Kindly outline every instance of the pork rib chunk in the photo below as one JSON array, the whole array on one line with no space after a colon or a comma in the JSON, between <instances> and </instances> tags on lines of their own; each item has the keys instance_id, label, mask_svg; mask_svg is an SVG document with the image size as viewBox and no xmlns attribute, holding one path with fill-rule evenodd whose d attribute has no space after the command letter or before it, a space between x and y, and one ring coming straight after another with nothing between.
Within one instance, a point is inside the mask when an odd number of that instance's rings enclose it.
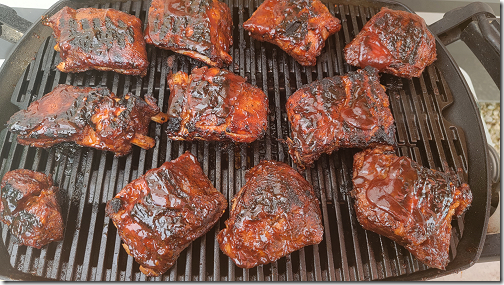
<instances>
[{"instance_id":1,"label":"pork rib chunk","mask_svg":"<svg viewBox=\"0 0 504 285\"><path fill-rule=\"evenodd\" d=\"M419 77L425 68L436 60L436 44L435 39L428 29L423 19L419 16L410 12L392 10L384 7L381 11L371 18L365 25L357 36L345 47L344 52L346 61L351 65L361 67L372 66L383 72L406 78Z\"/></svg>"},{"instance_id":2,"label":"pork rib chunk","mask_svg":"<svg viewBox=\"0 0 504 285\"><path fill-rule=\"evenodd\" d=\"M123 12L112 9L83 8L76 10L69 7L65 7L42 23L53 29L53 34L57 43L54 49L60 52L60 56L63 61L56 67L63 72L81 72L93 69L105 71L112 71L129 75L146 75L149 63L142 31L142 22L134 16Z\"/></svg>"},{"instance_id":3,"label":"pork rib chunk","mask_svg":"<svg viewBox=\"0 0 504 285\"><path fill-rule=\"evenodd\" d=\"M263 161L246 173L246 184L233 199L233 203L229 219L225 222L226 226L217 236L221 250L233 260L237 266L244 268L251 268L261 264L271 263L292 252L306 246L320 243L323 238L323 229L319 202L314 193L312 186L296 171L285 163L273 161Z\"/></svg>"},{"instance_id":4,"label":"pork rib chunk","mask_svg":"<svg viewBox=\"0 0 504 285\"><path fill-rule=\"evenodd\" d=\"M461 183L455 173L447 173L425 168L408 158L396 156L391 146L382 146L365 150L354 155L353 174L353 183L354 187L351 193L355 200L355 210L359 221L363 228L385 236L395 241L406 248L417 258L428 266L444 270L449 261L449 250L452 226L451 221L453 216L460 216L472 202L472 194L467 184Z\"/></svg>"},{"instance_id":5,"label":"pork rib chunk","mask_svg":"<svg viewBox=\"0 0 504 285\"><path fill-rule=\"evenodd\" d=\"M20 110L13 115L8 122L9 130L17 135L17 142L23 145L46 148L62 142L73 142L79 145L104 150L115 152L116 156L128 155L132 148L131 143L146 149L153 148L155 140L147 136L149 123L151 119L160 123L168 121L166 115L160 112L154 97L146 95L144 100L137 96L128 94L121 98L117 97L107 87L79 87L61 84L38 100L31 103L27 110Z\"/></svg>"},{"instance_id":6,"label":"pork rib chunk","mask_svg":"<svg viewBox=\"0 0 504 285\"><path fill-rule=\"evenodd\" d=\"M314 66L316 63L316 59L321 53L327 38L341 29L340 20L334 17L323 3L318 0L265 0L252 15L243 25L244 29L256 40L269 42L278 46L301 64L305 66Z\"/></svg>"},{"instance_id":7,"label":"pork rib chunk","mask_svg":"<svg viewBox=\"0 0 504 285\"><path fill-rule=\"evenodd\" d=\"M193 69L191 76L181 71L167 77L170 90L167 131L168 137L177 140L204 140L211 141L230 140L236 142L250 143L262 137L267 129L268 99L262 90L246 82L245 78L241 77L223 69L203 67Z\"/></svg>"},{"instance_id":8,"label":"pork rib chunk","mask_svg":"<svg viewBox=\"0 0 504 285\"><path fill-rule=\"evenodd\" d=\"M367 68L341 76L326 78L303 86L288 98L286 108L291 128L291 138L287 139L290 154L294 161L302 168L308 167L324 153L331 153L341 148L363 148L378 144L395 145L395 129L393 116L390 110L388 97L380 83L377 70L371 67Z\"/></svg>"},{"instance_id":9,"label":"pork rib chunk","mask_svg":"<svg viewBox=\"0 0 504 285\"><path fill-rule=\"evenodd\" d=\"M39 248L53 241L58 241L63 239L63 223L59 204L57 198L58 187L53 186L53 182L51 177L39 172L25 169L19 169L7 172L4 176L1 182L0 220L8 226L11 232L18 242L24 245Z\"/></svg>"},{"instance_id":10,"label":"pork rib chunk","mask_svg":"<svg viewBox=\"0 0 504 285\"><path fill-rule=\"evenodd\" d=\"M228 51L233 42L231 31L233 25L231 13L229 7L224 3L217 0L153 0L149 9L147 27L145 31L145 41L160 48L174 51L204 62L210 66L221 67L225 64L231 64L232 58Z\"/></svg>"},{"instance_id":11,"label":"pork rib chunk","mask_svg":"<svg viewBox=\"0 0 504 285\"><path fill-rule=\"evenodd\" d=\"M106 213L112 220L118 231L119 235L124 242L123 246L127 253L135 258L140 265L141 272L149 276L158 276L170 268L176 261L180 253L194 240L206 233L222 215L227 207L227 202L224 196L214 188L194 156L187 152L178 158L170 162L165 162L161 167L152 169L127 185L111 200L107 202Z\"/></svg>"}]
</instances>

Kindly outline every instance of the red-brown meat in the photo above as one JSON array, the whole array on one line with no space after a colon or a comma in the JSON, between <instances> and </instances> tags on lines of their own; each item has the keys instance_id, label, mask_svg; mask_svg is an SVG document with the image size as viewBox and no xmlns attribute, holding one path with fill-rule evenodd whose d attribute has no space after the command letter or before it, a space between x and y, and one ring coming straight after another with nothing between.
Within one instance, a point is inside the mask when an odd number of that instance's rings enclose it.
<instances>
[{"instance_id":1,"label":"red-brown meat","mask_svg":"<svg viewBox=\"0 0 504 285\"><path fill-rule=\"evenodd\" d=\"M435 39L428 29L423 19L418 15L403 11L396 11L384 7L381 11L371 18L352 42L347 45L344 50L346 62L352 65L360 67L372 66L383 72L406 78L419 77L423 71L425 67L433 63L436 59L436 44Z\"/></svg>"},{"instance_id":2,"label":"red-brown meat","mask_svg":"<svg viewBox=\"0 0 504 285\"><path fill-rule=\"evenodd\" d=\"M128 184L111 200L107 203L106 214L110 217L117 228L119 235L124 242L123 246L127 253L135 258L140 265L141 272L149 276L158 276L170 268L176 261L180 253L194 240L206 233L216 222L221 216L227 207L227 202L223 194L217 191L203 172L195 157L191 153L187 152L172 162L165 162L161 167L149 170L146 174Z\"/></svg>"},{"instance_id":3,"label":"red-brown meat","mask_svg":"<svg viewBox=\"0 0 504 285\"><path fill-rule=\"evenodd\" d=\"M377 70L371 67L367 68L341 76L336 76L311 83L302 87L287 99L286 109L292 132L291 137L287 139L290 154L294 161L302 168L308 167L324 153L331 153L341 148L363 148L378 144L384 144L395 145L395 129L393 116L389 108L388 97L379 82Z\"/></svg>"},{"instance_id":4,"label":"red-brown meat","mask_svg":"<svg viewBox=\"0 0 504 285\"><path fill-rule=\"evenodd\" d=\"M127 94L122 98L117 97L105 87L77 87L63 84L57 86L53 91L45 95L40 99L31 103L27 110L21 110L14 114L8 122L9 130L14 133L18 134L17 139L18 143L37 147L49 147L62 142L74 142L79 145L115 152L116 156L127 155L131 150L131 144L135 144L143 148L148 149L154 146L155 140L147 136L148 128L151 119L161 123L166 121L165 114L160 113L153 97L146 95L144 100L131 94Z\"/></svg>"},{"instance_id":5,"label":"red-brown meat","mask_svg":"<svg viewBox=\"0 0 504 285\"><path fill-rule=\"evenodd\" d=\"M267 128L268 100L265 94L260 89L247 83L244 78L223 69L203 67L193 69L191 76L181 71L167 77L170 90L167 131L169 138L177 140L207 140L211 141L226 140L249 143L263 136Z\"/></svg>"},{"instance_id":6,"label":"red-brown meat","mask_svg":"<svg viewBox=\"0 0 504 285\"><path fill-rule=\"evenodd\" d=\"M186 55L204 62L210 66L221 67L232 62L232 57L228 54L229 49L233 42L231 31L233 23L231 13L229 8L226 4L216 0L153 0L149 9L147 27L145 33L145 39L148 44L152 44L160 48L171 50L178 53Z\"/></svg>"},{"instance_id":7,"label":"red-brown meat","mask_svg":"<svg viewBox=\"0 0 504 285\"><path fill-rule=\"evenodd\" d=\"M56 39L57 45L53 48L60 53L62 61L57 67L61 72L81 72L92 69L116 72L129 75L146 75L148 65L147 54L142 31L142 22L134 16L112 9L83 8L76 10L68 7L64 8L42 23L53 29L53 34Z\"/></svg>"},{"instance_id":8,"label":"red-brown meat","mask_svg":"<svg viewBox=\"0 0 504 285\"><path fill-rule=\"evenodd\" d=\"M221 250L233 260L237 266L244 268L251 268L261 264L271 263L290 253L300 249L306 246L320 243L323 238L323 228L319 203L310 184L296 171L285 163L273 161L262 161L261 163L248 171L245 176L247 182L234 198L229 219L225 222L226 226L217 236Z\"/></svg>"},{"instance_id":9,"label":"red-brown meat","mask_svg":"<svg viewBox=\"0 0 504 285\"><path fill-rule=\"evenodd\" d=\"M471 203L472 195L468 185L460 182L455 173L447 173L425 168L408 158L395 156L391 146L382 146L355 154L353 168L353 180L354 188L351 193L355 200L355 208L358 220L364 228L385 236L397 242L407 248L414 256L427 265L435 268L444 269L449 261L449 251L451 232L451 221L453 216L460 216Z\"/></svg>"},{"instance_id":10,"label":"red-brown meat","mask_svg":"<svg viewBox=\"0 0 504 285\"><path fill-rule=\"evenodd\" d=\"M316 63L316 59L320 54L325 44L325 40L333 34L339 31L341 27L340 20L334 17L323 3L318 0L265 0L252 15L243 25L244 29L248 31L250 36L257 40L269 42L278 46L298 61L301 65L308 66L314 66Z\"/></svg>"},{"instance_id":11,"label":"red-brown meat","mask_svg":"<svg viewBox=\"0 0 504 285\"><path fill-rule=\"evenodd\" d=\"M57 197L58 187L54 186L51 177L39 172L23 169L18 169L6 173L3 178L1 184L0 220L8 226L12 234L21 244L34 247L39 248L53 241L58 241L63 239L63 224Z\"/></svg>"}]
</instances>

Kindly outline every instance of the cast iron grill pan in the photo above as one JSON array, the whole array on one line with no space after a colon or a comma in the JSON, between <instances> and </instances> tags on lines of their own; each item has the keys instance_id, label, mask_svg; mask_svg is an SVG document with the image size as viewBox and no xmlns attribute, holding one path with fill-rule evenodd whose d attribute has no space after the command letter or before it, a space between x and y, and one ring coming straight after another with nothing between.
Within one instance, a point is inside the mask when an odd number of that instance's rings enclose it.
<instances>
[{"instance_id":1,"label":"cast iron grill pan","mask_svg":"<svg viewBox=\"0 0 504 285\"><path fill-rule=\"evenodd\" d=\"M303 67L276 46L254 40L241 27L262 1L249 0L225 0L234 15L233 44L230 51L234 61L228 68L268 94L270 104L269 127L264 138L251 144L229 144L217 142L181 142L169 140L161 125L152 123L148 135L156 139L156 146L148 151L135 147L130 155L115 159L112 153L65 144L48 149L33 148L17 144L14 136L4 128L0 133L0 176L13 169L24 168L49 173L60 188L59 196L65 228L63 241L52 243L39 250L17 244L5 225L1 226L2 241L0 262L9 270L1 274L8 278L27 280L107 281L125 280L204 281L323 281L399 279L422 279L446 274L470 266L477 258L481 249L481 223L485 224L487 185L485 180L480 184L474 183L486 177L486 165L478 167L476 162L470 162L464 130L446 119L453 112L442 112L454 108L454 95L445 77L446 63L453 64L444 47L438 42L438 61L428 67L420 78L409 80L382 74L381 83L386 86L397 128L398 154L408 156L425 166L439 170L462 169L461 177L470 184L475 198L468 215L452 222L451 261L446 271L428 268L411 255L407 250L388 239L372 232L363 230L356 219L349 192L352 188L352 156L359 150L349 149L322 156L304 175L313 186L321 205L325 230L324 239L319 245L305 247L273 263L250 269L239 269L219 248L216 237L228 216L228 211L208 233L194 241L180 256L175 265L162 276L149 278L140 273L138 264L123 249L115 227L105 213L105 204L128 183L147 171L175 158L188 150L196 156L215 187L230 201L245 183L244 172L265 159L282 161L294 166L283 142L290 134L285 107L286 99L304 84L330 76L341 75L356 68L345 63L342 50L381 6L404 10L408 8L394 2L380 2L354 1L358 6L335 1L325 2L331 12L343 22L341 31L330 37L315 67ZM119 96L131 92L137 95L153 94L162 110L166 112L169 93L166 81L167 73L181 71L188 72L204 64L186 57L148 45L149 69L145 78L122 75L111 72L89 71L75 74L59 72L55 67L61 59L53 47L56 43L52 36L47 36L34 58L19 79L10 101L22 110L59 84L69 84L77 86L106 86ZM97 8L113 8L137 16L145 23L150 1L129 1L88 5ZM83 7L71 2L62 2L49 11L53 13L65 5ZM460 124L470 119L471 113L466 111Z\"/></svg>"}]
</instances>

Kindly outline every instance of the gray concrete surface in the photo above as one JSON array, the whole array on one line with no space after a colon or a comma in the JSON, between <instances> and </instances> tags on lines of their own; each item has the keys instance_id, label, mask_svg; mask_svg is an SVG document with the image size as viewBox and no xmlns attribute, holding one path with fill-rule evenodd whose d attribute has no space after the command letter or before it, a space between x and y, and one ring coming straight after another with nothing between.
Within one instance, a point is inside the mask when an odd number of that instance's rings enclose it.
<instances>
[{"instance_id":1,"label":"gray concrete surface","mask_svg":"<svg viewBox=\"0 0 504 285\"><path fill-rule=\"evenodd\" d=\"M453 274L429 280L430 281L501 281L500 261L495 261L497 262L477 263L468 269L455 274Z\"/></svg>"}]
</instances>

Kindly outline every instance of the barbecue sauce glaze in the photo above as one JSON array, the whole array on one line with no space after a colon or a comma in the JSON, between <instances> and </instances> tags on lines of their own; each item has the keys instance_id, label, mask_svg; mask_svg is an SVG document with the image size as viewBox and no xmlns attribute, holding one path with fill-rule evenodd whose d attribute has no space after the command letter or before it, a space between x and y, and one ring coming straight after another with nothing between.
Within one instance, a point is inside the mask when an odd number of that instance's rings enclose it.
<instances>
[{"instance_id":1,"label":"barbecue sauce glaze","mask_svg":"<svg viewBox=\"0 0 504 285\"><path fill-rule=\"evenodd\" d=\"M250 143L263 136L267 128L268 101L267 97L262 90L246 82L245 78L234 74L224 69L203 67L193 69L190 76L182 71L168 75L168 82L170 89L168 112L169 117L166 132L171 139L182 140L206 140L210 141L229 140L240 142Z\"/></svg>"},{"instance_id":2,"label":"barbecue sauce glaze","mask_svg":"<svg viewBox=\"0 0 504 285\"><path fill-rule=\"evenodd\" d=\"M227 207L227 202L224 196L214 188L194 156L187 152L171 162L165 162L161 167L149 170L142 176L126 185L114 198L107 203L106 214L110 217L117 228L119 235L124 242L123 246L127 253L135 258L140 265L141 272L149 276L158 276L170 268L176 261L181 251L185 249L191 242L207 232L221 216Z\"/></svg>"},{"instance_id":3,"label":"barbecue sauce glaze","mask_svg":"<svg viewBox=\"0 0 504 285\"><path fill-rule=\"evenodd\" d=\"M288 98L286 106L289 121L292 129L291 138L287 139L290 154L294 161L302 168L309 167L323 153L330 153L341 148L363 148L377 144L383 144L396 145L394 120L389 107L388 97L380 84L377 70L371 67L367 68L341 76L329 77L303 86Z\"/></svg>"},{"instance_id":4,"label":"barbecue sauce glaze","mask_svg":"<svg viewBox=\"0 0 504 285\"><path fill-rule=\"evenodd\" d=\"M323 238L323 228L319 203L310 184L296 171L285 163L273 161L262 161L261 163L248 171L245 176L246 183L233 200L233 203L229 219L225 222L226 226L217 236L221 250L233 260L237 266L244 268L251 268L258 265L273 262L284 256L305 246L320 243Z\"/></svg>"},{"instance_id":5,"label":"barbecue sauce glaze","mask_svg":"<svg viewBox=\"0 0 504 285\"><path fill-rule=\"evenodd\" d=\"M399 157L394 154L392 147L381 146L374 149L368 149L354 156L353 190L352 194L356 199L355 207L358 219L365 229L371 230L388 237L404 246L414 254L419 260L432 267L443 269L449 261L449 250L452 215L460 216L472 201L472 194L467 184L460 183L455 173L446 173L422 167L414 161L406 157Z\"/></svg>"}]
</instances>

